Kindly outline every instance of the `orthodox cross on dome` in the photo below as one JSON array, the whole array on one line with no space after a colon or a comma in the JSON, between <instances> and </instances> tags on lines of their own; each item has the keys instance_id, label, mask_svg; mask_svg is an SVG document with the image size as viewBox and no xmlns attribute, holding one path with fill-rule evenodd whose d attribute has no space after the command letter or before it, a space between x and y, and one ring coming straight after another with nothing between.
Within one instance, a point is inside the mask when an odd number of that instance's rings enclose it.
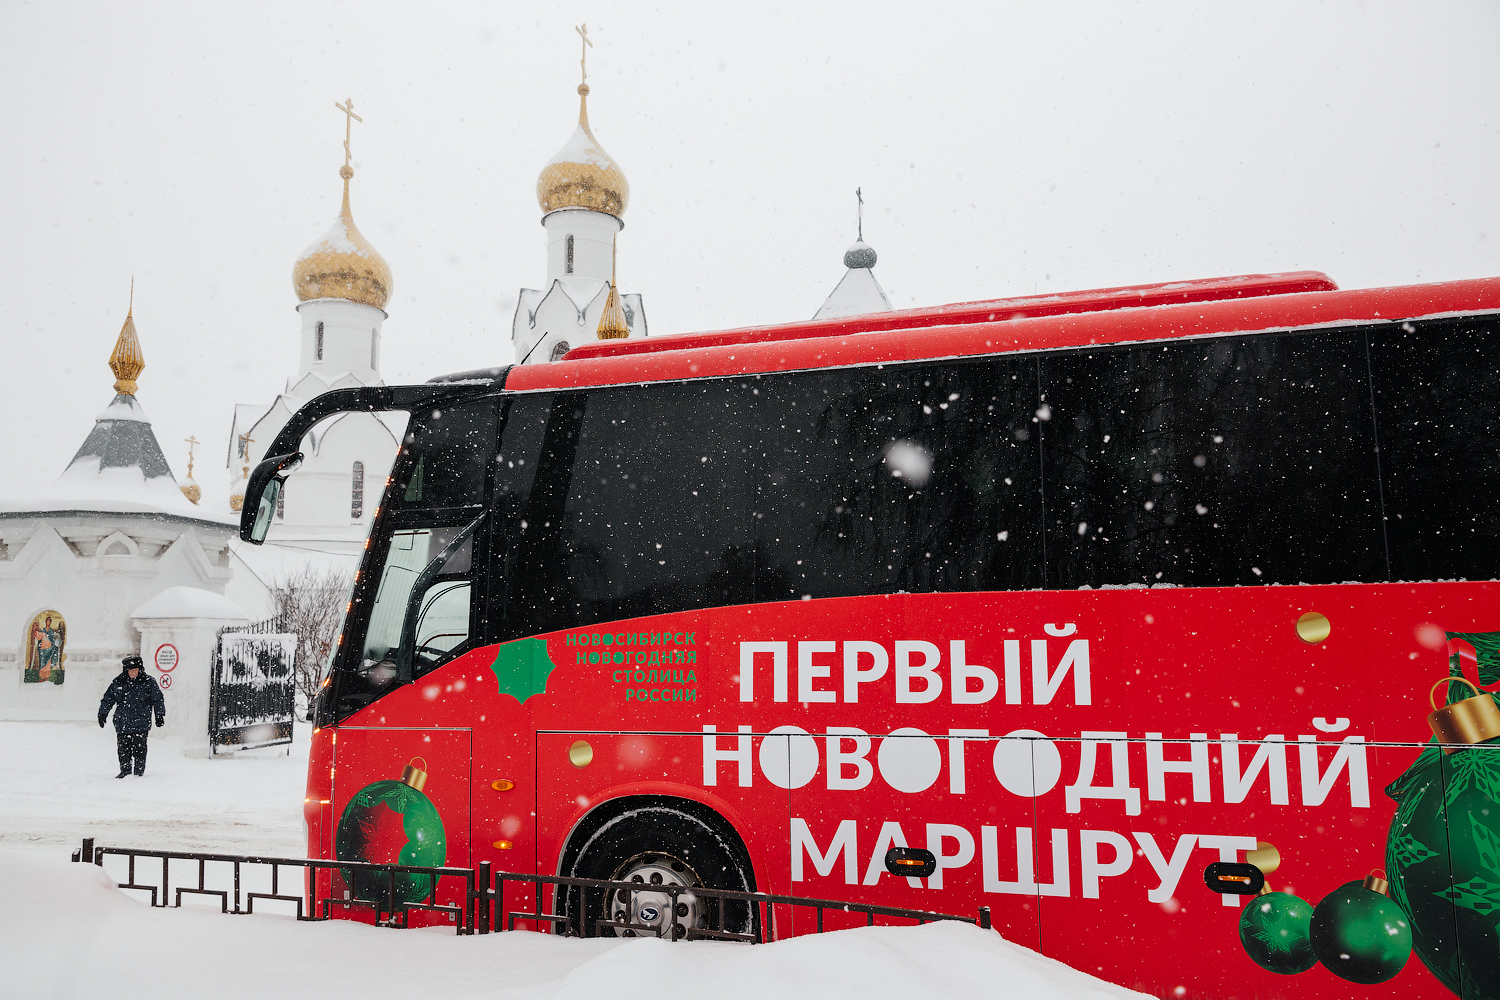
<instances>
[{"instance_id":1,"label":"orthodox cross on dome","mask_svg":"<svg viewBox=\"0 0 1500 1000\"><path fill-rule=\"evenodd\" d=\"M242 472L243 479L248 480L248 469L249 447L255 440L247 433L239 436L240 454L245 460Z\"/></svg>"},{"instance_id":2,"label":"orthodox cross on dome","mask_svg":"<svg viewBox=\"0 0 1500 1000\"><path fill-rule=\"evenodd\" d=\"M197 443L201 443L195 436L191 435L188 439L184 439L184 442L189 444L188 471L188 478L192 479L192 474L194 462L194 448Z\"/></svg>"},{"instance_id":3,"label":"orthodox cross on dome","mask_svg":"<svg viewBox=\"0 0 1500 1000\"><path fill-rule=\"evenodd\" d=\"M352 170L350 165L351 155L350 144L352 125L352 120L358 120L362 122L362 118L352 111L352 98L346 98L345 104L335 103L335 107L346 115L346 137L344 141L344 147L346 159L344 170Z\"/></svg>"},{"instance_id":4,"label":"orthodox cross on dome","mask_svg":"<svg viewBox=\"0 0 1500 1000\"><path fill-rule=\"evenodd\" d=\"M862 235L862 212L863 206L862 189L857 187L856 192L858 203L858 238L859 242L863 242Z\"/></svg>"},{"instance_id":5,"label":"orthodox cross on dome","mask_svg":"<svg viewBox=\"0 0 1500 1000\"><path fill-rule=\"evenodd\" d=\"M592 46L592 42L588 37L586 24L575 26L575 30L581 37L581 56L580 65L582 73L581 84L586 85L586 62L587 48Z\"/></svg>"}]
</instances>

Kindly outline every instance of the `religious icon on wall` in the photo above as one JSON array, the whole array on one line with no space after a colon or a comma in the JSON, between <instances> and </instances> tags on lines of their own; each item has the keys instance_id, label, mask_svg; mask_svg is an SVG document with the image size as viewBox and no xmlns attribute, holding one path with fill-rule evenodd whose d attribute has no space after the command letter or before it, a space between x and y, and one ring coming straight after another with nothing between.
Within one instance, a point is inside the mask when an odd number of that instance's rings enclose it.
<instances>
[{"instance_id":1,"label":"religious icon on wall","mask_svg":"<svg viewBox=\"0 0 1500 1000\"><path fill-rule=\"evenodd\" d=\"M64 653L67 631L64 618L59 612L49 610L37 614L30 624L24 678L26 683L49 683L60 685L64 682Z\"/></svg>"}]
</instances>

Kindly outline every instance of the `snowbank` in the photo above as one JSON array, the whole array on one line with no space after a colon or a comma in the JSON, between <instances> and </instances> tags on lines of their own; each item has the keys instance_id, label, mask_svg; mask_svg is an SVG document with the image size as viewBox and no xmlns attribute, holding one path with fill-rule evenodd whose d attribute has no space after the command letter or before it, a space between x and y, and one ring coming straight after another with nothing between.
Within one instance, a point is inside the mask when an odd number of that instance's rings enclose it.
<instances>
[{"instance_id":1,"label":"snowbank","mask_svg":"<svg viewBox=\"0 0 1500 1000\"><path fill-rule=\"evenodd\" d=\"M485 998L655 998L682 988L719 1000L798 998L1014 997L1029 1000L1102 1000L1145 996L1095 979L972 926L946 923L900 928L864 928L805 937L765 946L647 940L574 940L523 931L460 938L446 930L399 931L340 921L302 924L287 916L223 916L216 905L156 910L127 896L101 868L0 849L0 880L9 895L0 930L6 993L15 997L144 1000L259 998L288 989L317 996Z\"/></svg>"},{"instance_id":2,"label":"snowbank","mask_svg":"<svg viewBox=\"0 0 1500 1000\"><path fill-rule=\"evenodd\" d=\"M299 725L290 757L278 748L244 752L229 760L185 758L180 740L152 736L146 777L115 780L114 731L60 723L0 723L0 758L15 763L0 784L0 881L7 903L0 915L0 995L31 1000L176 1000L255 998L288 991L315 996L490 998L656 998L684 989L716 1000L853 997L860 1000L989 997L1023 1000L1116 1000L1146 996L1099 980L967 924L862 928L755 946L722 943L567 939L523 931L460 938L447 929L397 931L344 921L306 924L276 913L221 915L217 900L186 898L183 909L151 909L145 893L116 889L111 874L124 878L123 859L107 858L108 869L66 861L84 835L103 845L273 856L301 856L305 841L301 821L308 729ZM179 869L172 884L190 884Z\"/></svg>"}]
</instances>

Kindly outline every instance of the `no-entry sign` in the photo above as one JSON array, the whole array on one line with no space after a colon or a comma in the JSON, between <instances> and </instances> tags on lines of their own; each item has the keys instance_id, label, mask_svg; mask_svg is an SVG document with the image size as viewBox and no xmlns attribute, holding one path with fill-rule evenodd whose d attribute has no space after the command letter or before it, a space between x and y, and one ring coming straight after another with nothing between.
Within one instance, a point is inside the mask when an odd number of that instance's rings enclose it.
<instances>
[{"instance_id":1,"label":"no-entry sign","mask_svg":"<svg viewBox=\"0 0 1500 1000\"><path fill-rule=\"evenodd\" d=\"M178 662L179 656L178 649L173 645L168 643L158 646L155 652L154 661L157 669L164 673L168 673L174 669Z\"/></svg>"}]
</instances>

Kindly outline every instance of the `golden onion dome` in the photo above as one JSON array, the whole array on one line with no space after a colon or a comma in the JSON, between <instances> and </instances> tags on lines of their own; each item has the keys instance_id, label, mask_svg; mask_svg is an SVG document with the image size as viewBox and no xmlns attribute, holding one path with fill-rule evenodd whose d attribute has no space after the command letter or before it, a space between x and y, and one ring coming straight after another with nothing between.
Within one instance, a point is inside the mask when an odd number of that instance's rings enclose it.
<instances>
[{"instance_id":1,"label":"golden onion dome","mask_svg":"<svg viewBox=\"0 0 1500 1000\"><path fill-rule=\"evenodd\" d=\"M344 180L344 195L340 215L328 232L304 251L294 265L293 278L299 302L320 298L339 298L384 309L390 297L393 285L390 267L354 225L350 208L349 183L354 171L346 165L340 172Z\"/></svg>"},{"instance_id":2,"label":"golden onion dome","mask_svg":"<svg viewBox=\"0 0 1500 1000\"><path fill-rule=\"evenodd\" d=\"M622 171L602 148L591 132L587 116L586 99L590 89L585 83L577 87L580 98L579 122L574 134L541 171L537 184L538 203L544 213L570 208L587 209L621 217L628 206L629 185Z\"/></svg>"}]
</instances>

